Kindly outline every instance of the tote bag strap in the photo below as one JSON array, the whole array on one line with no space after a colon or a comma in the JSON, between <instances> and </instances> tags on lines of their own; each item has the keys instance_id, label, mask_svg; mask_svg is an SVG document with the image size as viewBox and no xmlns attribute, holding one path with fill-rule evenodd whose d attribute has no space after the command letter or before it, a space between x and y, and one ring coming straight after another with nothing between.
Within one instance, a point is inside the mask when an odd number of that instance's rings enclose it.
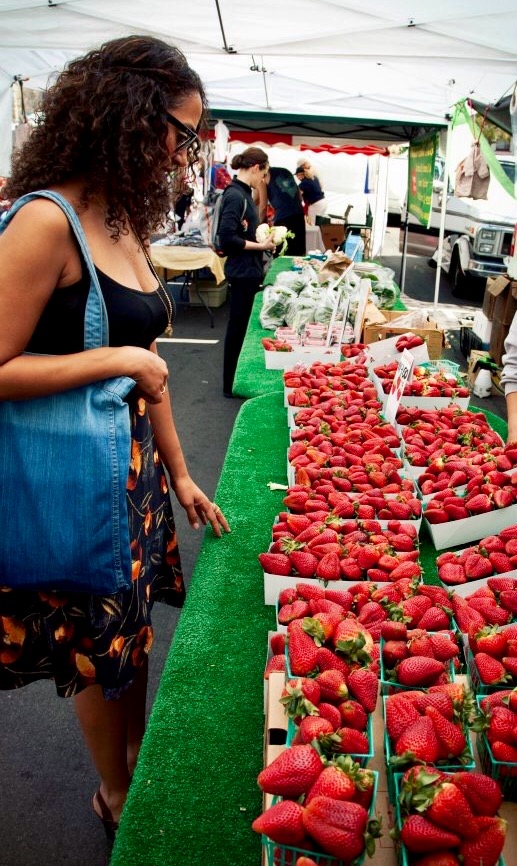
<instances>
[{"instance_id":1,"label":"tote bag strap","mask_svg":"<svg viewBox=\"0 0 517 866\"><path fill-rule=\"evenodd\" d=\"M61 208L67 217L74 233L90 276L90 286L85 310L84 331L84 349L98 348L109 344L109 334L107 313L97 274L80 221L75 211L68 201L61 194L48 190L39 190L22 196L16 200L3 221L0 231L2 231L18 210L29 201L41 197L51 200Z\"/></svg>"}]
</instances>

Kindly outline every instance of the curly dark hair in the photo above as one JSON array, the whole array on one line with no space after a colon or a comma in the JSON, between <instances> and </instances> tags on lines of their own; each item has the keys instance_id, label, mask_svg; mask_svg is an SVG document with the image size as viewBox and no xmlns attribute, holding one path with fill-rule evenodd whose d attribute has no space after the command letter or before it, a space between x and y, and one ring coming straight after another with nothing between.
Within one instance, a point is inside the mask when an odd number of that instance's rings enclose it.
<instances>
[{"instance_id":1,"label":"curly dark hair","mask_svg":"<svg viewBox=\"0 0 517 866\"><path fill-rule=\"evenodd\" d=\"M147 237L164 222L174 196L180 193L199 154L199 144L188 151L189 168L180 170L170 177L166 167L171 162L165 145L169 127L164 113L173 109L194 93L200 94L204 110L203 123L207 112L206 95L200 79L179 49L155 38L136 35L113 40L77 59L71 61L44 95L38 122L29 139L13 157L12 174L3 193L13 199L25 193L79 178L85 181L82 203L86 204L95 194L103 193L107 202L106 226L115 240L123 231L126 211L139 236Z\"/></svg>"}]
</instances>

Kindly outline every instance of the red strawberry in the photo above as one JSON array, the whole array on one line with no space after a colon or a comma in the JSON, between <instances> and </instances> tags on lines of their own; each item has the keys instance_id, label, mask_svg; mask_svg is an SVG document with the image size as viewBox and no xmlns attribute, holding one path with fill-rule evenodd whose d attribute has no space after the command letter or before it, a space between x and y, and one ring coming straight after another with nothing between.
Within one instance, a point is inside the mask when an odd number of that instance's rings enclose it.
<instances>
[{"instance_id":1,"label":"red strawberry","mask_svg":"<svg viewBox=\"0 0 517 866\"><path fill-rule=\"evenodd\" d=\"M401 840L409 851L413 853L423 853L431 851L442 851L451 848L456 848L460 846L461 842L460 837L453 833L440 828L422 816L418 815L410 815L405 821L402 828L400 836Z\"/></svg>"},{"instance_id":2,"label":"red strawberry","mask_svg":"<svg viewBox=\"0 0 517 866\"><path fill-rule=\"evenodd\" d=\"M312 746L308 745L291 746L279 754L277 758L259 773L257 780L258 784L262 791L292 799L296 799L310 789L322 771L323 765L318 754Z\"/></svg>"},{"instance_id":3,"label":"red strawberry","mask_svg":"<svg viewBox=\"0 0 517 866\"><path fill-rule=\"evenodd\" d=\"M278 802L273 805L252 822L252 828L256 833L264 834L277 843L290 846L302 846L307 835L303 821L303 807L291 799Z\"/></svg>"},{"instance_id":4,"label":"red strawberry","mask_svg":"<svg viewBox=\"0 0 517 866\"><path fill-rule=\"evenodd\" d=\"M420 719L420 715L418 711L410 701L403 699L402 695L394 695L388 697L385 703L385 724L389 737L394 741L398 740L399 736L409 727Z\"/></svg>"},{"instance_id":5,"label":"red strawberry","mask_svg":"<svg viewBox=\"0 0 517 866\"><path fill-rule=\"evenodd\" d=\"M280 702L284 708L284 712L291 718L296 720L308 714L315 715L320 702L321 692L319 687L314 679L299 677L296 679L291 679L287 681L280 698Z\"/></svg>"},{"instance_id":6,"label":"red strawberry","mask_svg":"<svg viewBox=\"0 0 517 866\"><path fill-rule=\"evenodd\" d=\"M397 663L408 657L409 653L407 643L403 640L387 640L382 647L382 655L384 666L389 669L394 668Z\"/></svg>"},{"instance_id":7,"label":"red strawberry","mask_svg":"<svg viewBox=\"0 0 517 866\"><path fill-rule=\"evenodd\" d=\"M296 619L301 619L309 614L310 610L308 603L300 599L299 599L290 604L285 604L278 610L278 622L283 625L286 625Z\"/></svg>"},{"instance_id":8,"label":"red strawberry","mask_svg":"<svg viewBox=\"0 0 517 866\"><path fill-rule=\"evenodd\" d=\"M260 553L258 556L259 561L265 573L287 576L291 574L291 563L289 557L281 553Z\"/></svg>"},{"instance_id":9,"label":"red strawberry","mask_svg":"<svg viewBox=\"0 0 517 866\"><path fill-rule=\"evenodd\" d=\"M270 640L270 647L273 654L282 654L285 650L286 641L285 640L285 633L278 632L271 635Z\"/></svg>"},{"instance_id":10,"label":"red strawberry","mask_svg":"<svg viewBox=\"0 0 517 866\"><path fill-rule=\"evenodd\" d=\"M419 628L434 632L449 628L450 624L449 616L443 608L434 605L426 611L425 611L418 624Z\"/></svg>"},{"instance_id":11,"label":"red strawberry","mask_svg":"<svg viewBox=\"0 0 517 866\"><path fill-rule=\"evenodd\" d=\"M295 620L290 625L290 629L288 633L288 651L290 668L292 673L297 676L306 676L312 673L317 667L317 648L312 638L303 631L301 620Z\"/></svg>"},{"instance_id":12,"label":"red strawberry","mask_svg":"<svg viewBox=\"0 0 517 866\"><path fill-rule=\"evenodd\" d=\"M461 866L459 859L453 852L445 851L437 851L420 858L416 861L414 861L414 866ZM302 866L300 858L297 862L296 866ZM312 866L312 860L310 865L308 862L305 866Z\"/></svg>"},{"instance_id":13,"label":"red strawberry","mask_svg":"<svg viewBox=\"0 0 517 866\"><path fill-rule=\"evenodd\" d=\"M364 836L368 822L368 812L359 804L352 802L336 800L323 796L313 798L304 811L303 818L306 831L318 844L325 852L342 860L345 851L346 861L350 863L363 853L365 846Z\"/></svg>"},{"instance_id":14,"label":"red strawberry","mask_svg":"<svg viewBox=\"0 0 517 866\"><path fill-rule=\"evenodd\" d=\"M474 839L465 842L461 845L459 854L462 858L463 866L496 866L503 849L506 836L507 822L501 818L495 817L478 817L475 822L478 833Z\"/></svg>"},{"instance_id":15,"label":"red strawberry","mask_svg":"<svg viewBox=\"0 0 517 866\"><path fill-rule=\"evenodd\" d=\"M316 582L297 582L296 589L298 596L305 600L310 602L314 600L321 600L326 598L325 589Z\"/></svg>"},{"instance_id":16,"label":"red strawberry","mask_svg":"<svg viewBox=\"0 0 517 866\"><path fill-rule=\"evenodd\" d=\"M341 725L341 715L337 706L326 702L321 702L318 706L318 710L320 717L328 720L331 724L334 731Z\"/></svg>"},{"instance_id":17,"label":"red strawberry","mask_svg":"<svg viewBox=\"0 0 517 866\"><path fill-rule=\"evenodd\" d=\"M349 699L339 704L338 708L341 716L341 725L361 731L366 731L368 720L368 715L365 710L359 702L353 699Z\"/></svg>"},{"instance_id":18,"label":"red strawberry","mask_svg":"<svg viewBox=\"0 0 517 866\"><path fill-rule=\"evenodd\" d=\"M424 761L426 763L433 763L439 758L440 752L440 745L434 729L434 725L429 717L425 716L420 718L407 728L399 737L395 745L395 753L400 758L414 762L416 760ZM395 759L391 759L393 764L398 763Z\"/></svg>"},{"instance_id":19,"label":"red strawberry","mask_svg":"<svg viewBox=\"0 0 517 866\"><path fill-rule=\"evenodd\" d=\"M440 580L448 585L462 584L466 582L465 570L463 566L456 562L448 561L439 567L439 574Z\"/></svg>"},{"instance_id":20,"label":"red strawberry","mask_svg":"<svg viewBox=\"0 0 517 866\"><path fill-rule=\"evenodd\" d=\"M451 721L444 716L433 706L428 706L425 711L426 716L430 718L441 747L441 753L444 758L457 758L463 753L467 746L467 742L464 734L460 726ZM463 832L459 835L465 835Z\"/></svg>"},{"instance_id":21,"label":"red strawberry","mask_svg":"<svg viewBox=\"0 0 517 866\"><path fill-rule=\"evenodd\" d=\"M348 697L348 692L346 676L340 671L333 669L329 669L320 672L315 679L320 688L321 694L321 699L332 704L338 704Z\"/></svg>"},{"instance_id":22,"label":"red strawberry","mask_svg":"<svg viewBox=\"0 0 517 866\"><path fill-rule=\"evenodd\" d=\"M507 672L515 679L517 679L517 657L503 657L502 662Z\"/></svg>"},{"instance_id":23,"label":"red strawberry","mask_svg":"<svg viewBox=\"0 0 517 866\"><path fill-rule=\"evenodd\" d=\"M490 743L493 756L496 760L504 763L517 764L517 747L514 747L506 743L495 740ZM515 772L510 772L510 775L517 775Z\"/></svg>"},{"instance_id":24,"label":"red strawberry","mask_svg":"<svg viewBox=\"0 0 517 866\"><path fill-rule=\"evenodd\" d=\"M463 793L469 802L473 812L478 815L494 816L499 809L503 798L500 786L497 781L486 775L481 773L469 771L461 771L453 774L451 780Z\"/></svg>"},{"instance_id":25,"label":"red strawberry","mask_svg":"<svg viewBox=\"0 0 517 866\"><path fill-rule=\"evenodd\" d=\"M353 777L340 766L339 760L347 760L338 756L335 760L329 763L324 769L310 790L303 805L307 806L315 796L325 796L337 800L342 800L347 801L352 800L356 792L356 785Z\"/></svg>"},{"instance_id":26,"label":"red strawberry","mask_svg":"<svg viewBox=\"0 0 517 866\"><path fill-rule=\"evenodd\" d=\"M489 654L495 658L500 659L505 655L507 644L507 639L504 631L496 627L486 626L475 634L475 639L477 651Z\"/></svg>"},{"instance_id":27,"label":"red strawberry","mask_svg":"<svg viewBox=\"0 0 517 866\"><path fill-rule=\"evenodd\" d=\"M272 672L285 671L286 669L286 662L285 651L280 654L275 654L270 657L267 663L264 674L264 679L268 680L270 675Z\"/></svg>"},{"instance_id":28,"label":"red strawberry","mask_svg":"<svg viewBox=\"0 0 517 866\"><path fill-rule=\"evenodd\" d=\"M505 682L510 678L502 663L488 654L480 652L475 654L474 659L481 681L487 685L494 685Z\"/></svg>"},{"instance_id":29,"label":"red strawberry","mask_svg":"<svg viewBox=\"0 0 517 866\"><path fill-rule=\"evenodd\" d=\"M357 668L350 673L347 681L348 689L355 699L361 703L368 714L374 712L377 704L378 690L378 679L373 671L363 668Z\"/></svg>"},{"instance_id":30,"label":"red strawberry","mask_svg":"<svg viewBox=\"0 0 517 866\"><path fill-rule=\"evenodd\" d=\"M517 615L517 590L505 590L500 593L499 598L499 604L507 610L511 612L514 616Z\"/></svg>"},{"instance_id":31,"label":"red strawberry","mask_svg":"<svg viewBox=\"0 0 517 866\"><path fill-rule=\"evenodd\" d=\"M473 553L467 557L464 565L465 575L469 580L476 580L493 575L493 570L492 565L488 558L485 557L478 553Z\"/></svg>"},{"instance_id":32,"label":"red strawberry","mask_svg":"<svg viewBox=\"0 0 517 866\"><path fill-rule=\"evenodd\" d=\"M396 669L398 682L403 685L412 686L427 686L432 685L445 670L445 665L441 662L435 659L415 656L401 661Z\"/></svg>"},{"instance_id":33,"label":"red strawberry","mask_svg":"<svg viewBox=\"0 0 517 866\"><path fill-rule=\"evenodd\" d=\"M432 789L429 795L430 804L425 811L425 817L441 828L455 832L464 839L473 839L477 834L473 813L467 799L459 788L451 782L443 782Z\"/></svg>"},{"instance_id":34,"label":"red strawberry","mask_svg":"<svg viewBox=\"0 0 517 866\"><path fill-rule=\"evenodd\" d=\"M430 634L430 640L434 653L435 658L444 662L456 657L459 653L459 649L455 640L451 640L447 633L439 633Z\"/></svg>"},{"instance_id":35,"label":"red strawberry","mask_svg":"<svg viewBox=\"0 0 517 866\"><path fill-rule=\"evenodd\" d=\"M334 729L332 725L328 720L318 716L305 716L300 722L298 729L298 742L306 744L310 744L314 739L318 739L322 736L334 733Z\"/></svg>"},{"instance_id":36,"label":"red strawberry","mask_svg":"<svg viewBox=\"0 0 517 866\"><path fill-rule=\"evenodd\" d=\"M406 623L393 621L386 621L382 623L381 630L381 636L386 641L405 641L407 638L407 627Z\"/></svg>"},{"instance_id":37,"label":"red strawberry","mask_svg":"<svg viewBox=\"0 0 517 866\"><path fill-rule=\"evenodd\" d=\"M343 726L338 728L333 737L327 744L330 751L345 754L368 754L370 751L370 746L367 735L363 732L350 727ZM322 741L323 748L325 748L325 741Z\"/></svg>"},{"instance_id":38,"label":"red strawberry","mask_svg":"<svg viewBox=\"0 0 517 866\"><path fill-rule=\"evenodd\" d=\"M306 578L310 578L314 577L318 563L317 558L310 552L306 550L294 550L288 555L293 569L302 577Z\"/></svg>"},{"instance_id":39,"label":"red strawberry","mask_svg":"<svg viewBox=\"0 0 517 866\"><path fill-rule=\"evenodd\" d=\"M326 553L320 560L316 569L316 575L320 580L328 581L339 580L341 576L340 563L339 556L335 553Z\"/></svg>"}]
</instances>

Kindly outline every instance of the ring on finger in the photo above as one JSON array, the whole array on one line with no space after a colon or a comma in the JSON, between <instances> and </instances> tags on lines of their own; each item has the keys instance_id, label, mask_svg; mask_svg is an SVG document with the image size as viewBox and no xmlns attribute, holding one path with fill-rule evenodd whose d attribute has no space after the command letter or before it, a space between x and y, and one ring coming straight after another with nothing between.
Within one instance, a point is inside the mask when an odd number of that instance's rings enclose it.
<instances>
[{"instance_id":1,"label":"ring on finger","mask_svg":"<svg viewBox=\"0 0 517 866\"><path fill-rule=\"evenodd\" d=\"M165 393L166 387L166 383L164 383L160 390L160 393L163 395Z\"/></svg>"}]
</instances>

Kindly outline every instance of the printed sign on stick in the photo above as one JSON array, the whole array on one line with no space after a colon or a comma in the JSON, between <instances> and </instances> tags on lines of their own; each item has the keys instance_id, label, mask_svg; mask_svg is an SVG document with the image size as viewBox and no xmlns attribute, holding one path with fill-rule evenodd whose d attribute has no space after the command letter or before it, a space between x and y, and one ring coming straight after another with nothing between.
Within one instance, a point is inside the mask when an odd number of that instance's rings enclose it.
<instances>
[{"instance_id":1,"label":"printed sign on stick","mask_svg":"<svg viewBox=\"0 0 517 866\"><path fill-rule=\"evenodd\" d=\"M397 411L405 386L411 381L412 372L415 360L412 354L408 350L404 349L401 355L397 370L394 377L391 388L386 401L383 414L388 423L394 424L395 422Z\"/></svg>"}]
</instances>

